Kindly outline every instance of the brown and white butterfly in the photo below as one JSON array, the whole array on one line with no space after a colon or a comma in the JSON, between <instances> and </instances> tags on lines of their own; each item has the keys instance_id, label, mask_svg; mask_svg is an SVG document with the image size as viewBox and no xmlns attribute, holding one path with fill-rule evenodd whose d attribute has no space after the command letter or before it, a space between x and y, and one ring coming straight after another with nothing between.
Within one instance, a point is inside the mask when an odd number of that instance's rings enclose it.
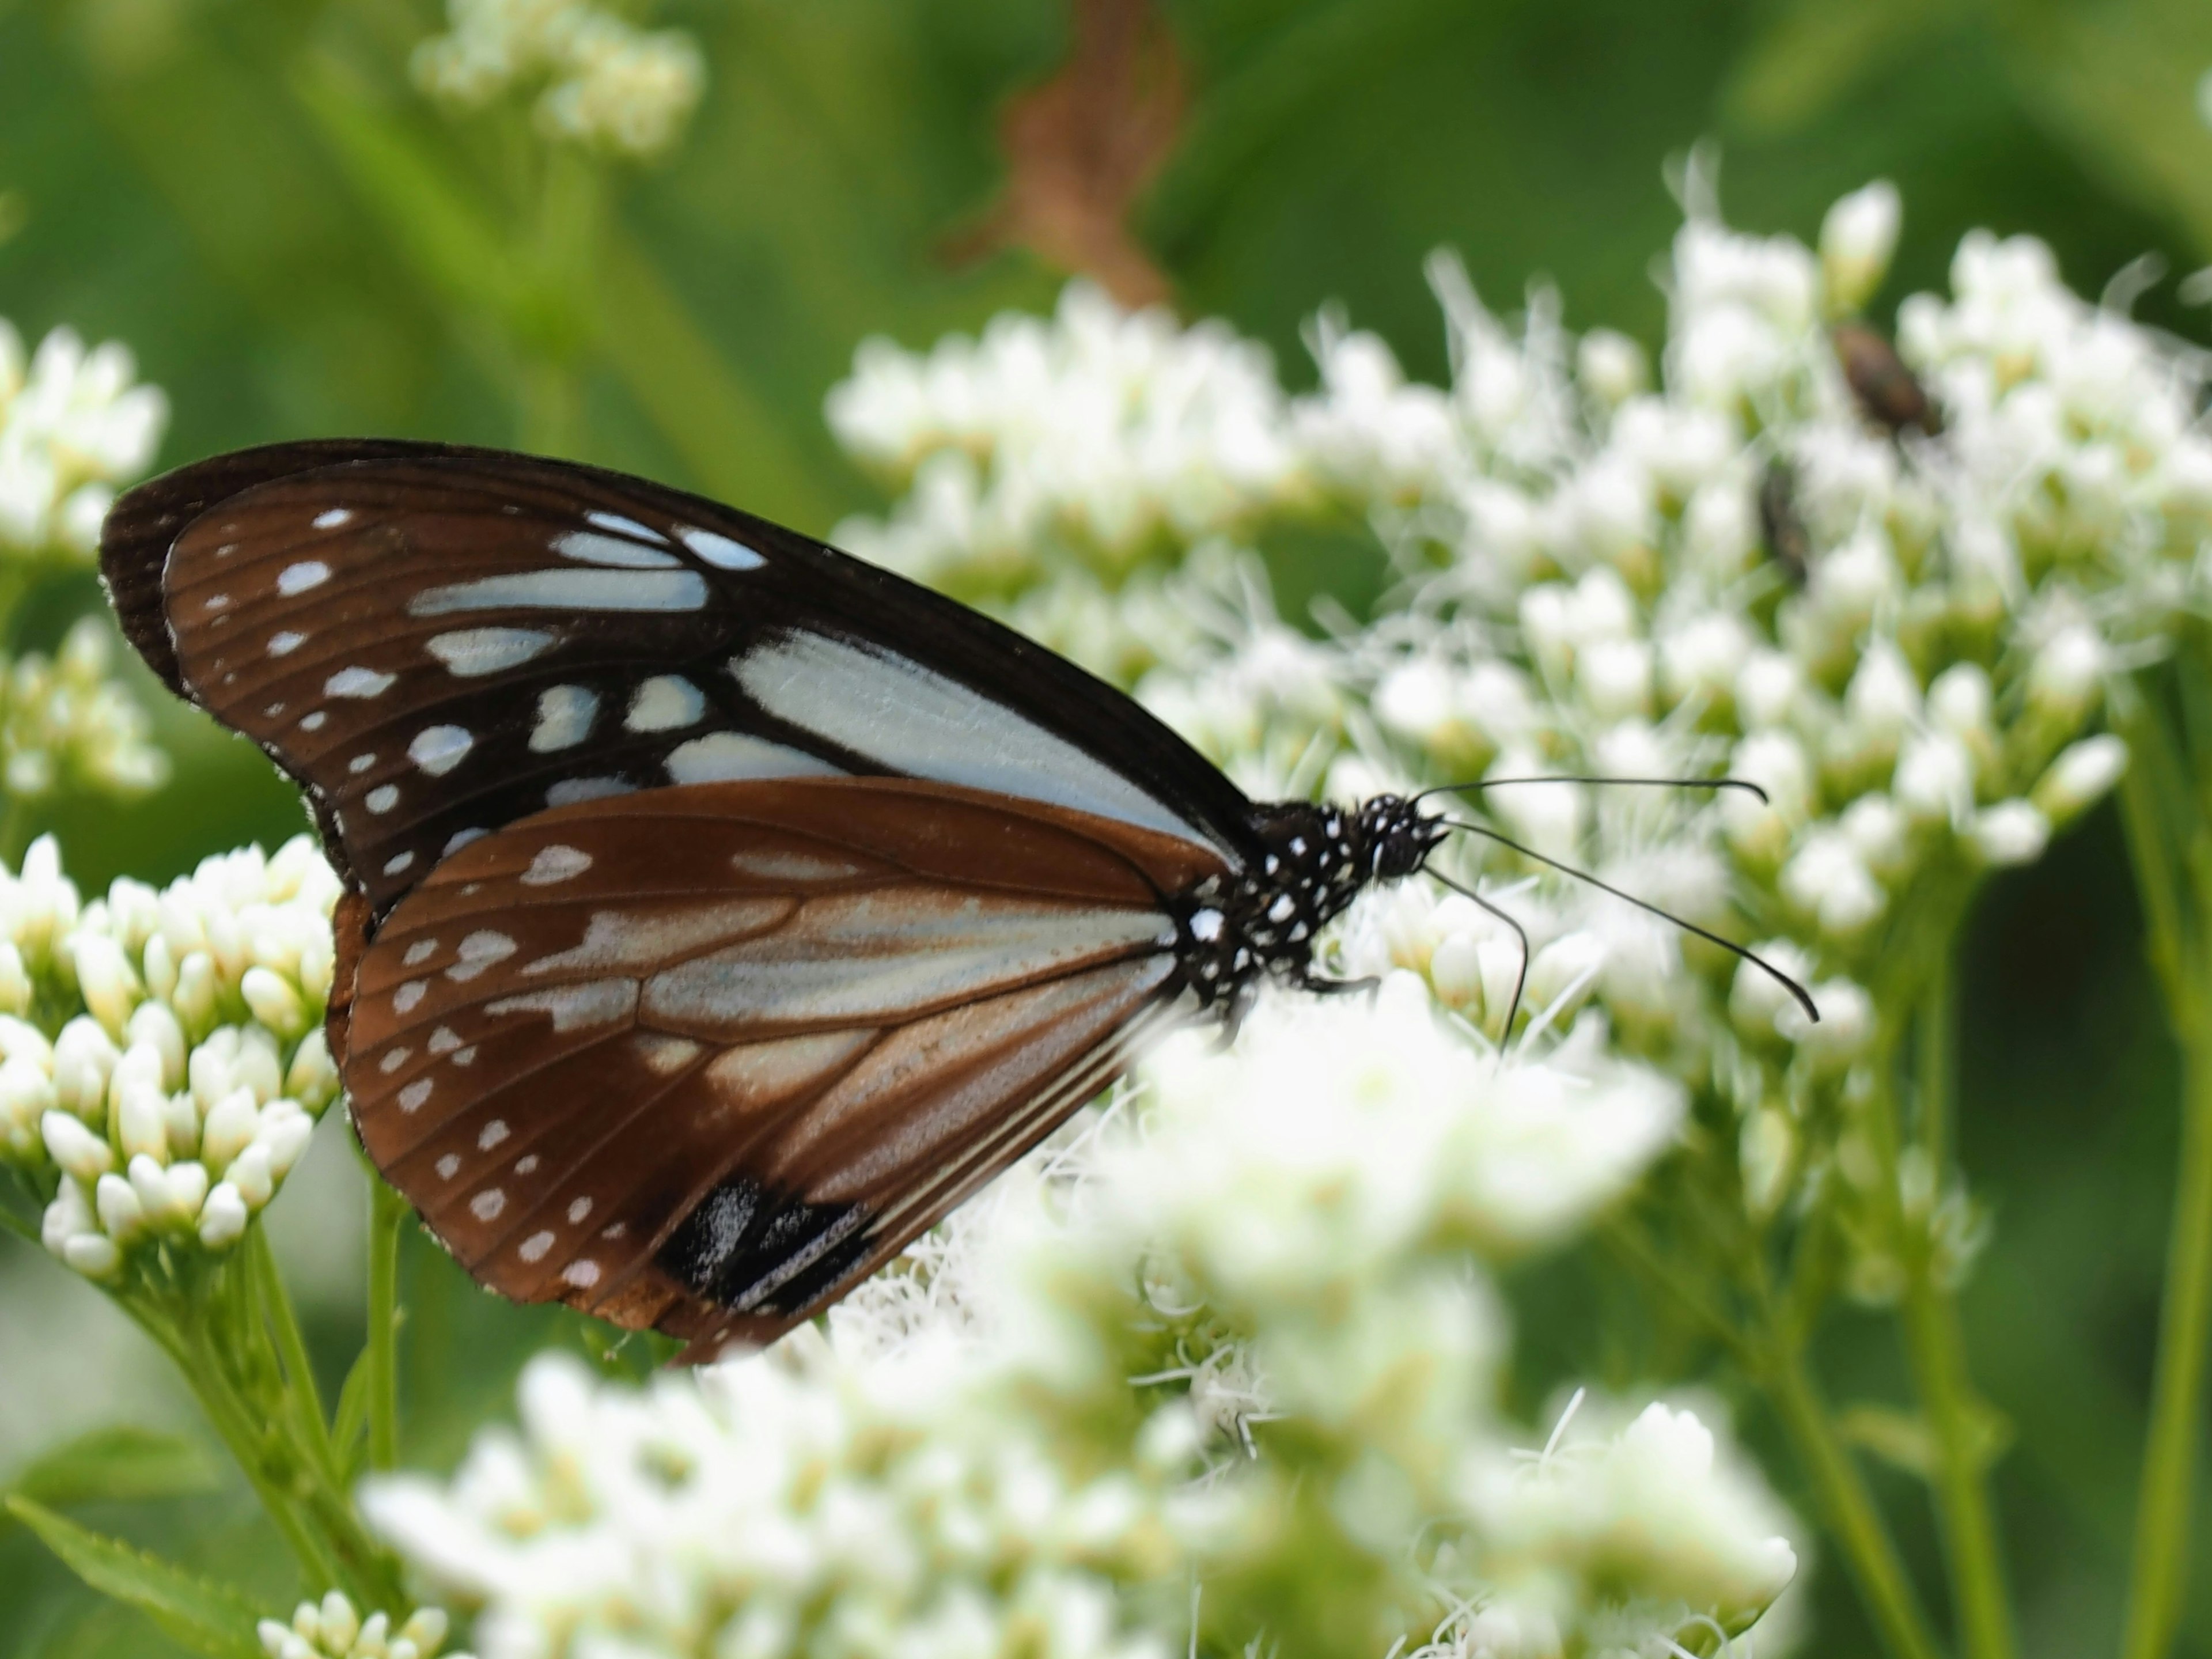
<instances>
[{"instance_id":1,"label":"brown and white butterfly","mask_svg":"<svg viewBox=\"0 0 2212 1659\"><path fill-rule=\"evenodd\" d=\"M1131 699L966 608L790 532L696 497L605 471L497 452L368 440L287 444L210 459L129 491L108 516L100 567L127 636L168 685L258 743L305 790L329 855L347 881L329 1030L367 1150L467 1270L493 1290L687 1338L687 1358L772 1338L836 1300L1095 1095L1164 1019L1238 1013L1266 976L1312 988L1313 935L1364 886L1419 869L1445 828L1409 800L1258 805Z\"/></svg>"}]
</instances>

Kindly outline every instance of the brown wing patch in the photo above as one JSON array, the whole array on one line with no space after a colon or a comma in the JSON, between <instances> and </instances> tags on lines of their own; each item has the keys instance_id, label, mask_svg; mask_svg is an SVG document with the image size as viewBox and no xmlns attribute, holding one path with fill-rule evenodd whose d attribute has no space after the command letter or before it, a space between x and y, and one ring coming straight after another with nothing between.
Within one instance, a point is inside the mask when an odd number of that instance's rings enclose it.
<instances>
[{"instance_id":1,"label":"brown wing patch","mask_svg":"<svg viewBox=\"0 0 2212 1659\"><path fill-rule=\"evenodd\" d=\"M1158 877L1181 874L1182 844L1085 815L941 785L841 779L702 785L585 803L539 815L459 851L397 907L368 947L355 980L345 1074L365 1146L464 1265L490 1287L523 1301L559 1297L625 1325L653 1324L693 1340L696 1358L729 1340L764 1340L840 1295L1085 1100L1122 1063L1122 1034L1173 990L1176 966Z\"/></svg>"}]
</instances>

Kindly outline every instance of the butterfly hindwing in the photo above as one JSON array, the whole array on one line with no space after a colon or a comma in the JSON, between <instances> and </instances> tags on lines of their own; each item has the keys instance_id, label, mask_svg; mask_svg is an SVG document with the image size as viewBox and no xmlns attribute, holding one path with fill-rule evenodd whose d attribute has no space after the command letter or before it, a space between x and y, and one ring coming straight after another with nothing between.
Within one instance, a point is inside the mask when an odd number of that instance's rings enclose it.
<instances>
[{"instance_id":1,"label":"butterfly hindwing","mask_svg":"<svg viewBox=\"0 0 2212 1659\"><path fill-rule=\"evenodd\" d=\"M1178 989L1168 895L1212 872L1185 842L1107 818L948 786L894 780L804 779L676 787L549 811L460 850L398 904L367 948L355 986L344 1073L364 1145L472 1274L519 1300L561 1298L623 1323L672 1330L706 1355L731 1336L766 1341L878 1266L1109 1081L1133 1035Z\"/></svg>"},{"instance_id":2,"label":"butterfly hindwing","mask_svg":"<svg viewBox=\"0 0 2212 1659\"><path fill-rule=\"evenodd\" d=\"M536 811L599 795L720 780L804 775L908 775L1036 799L1174 836L1232 862L1249 855L1248 803L1214 769L1125 696L978 614L796 534L693 496L599 470L494 452L386 442L295 444L217 458L141 486L119 501L103 538L102 568L129 636L169 683L260 744L306 787L331 849L380 915L446 856Z\"/></svg>"}]
</instances>

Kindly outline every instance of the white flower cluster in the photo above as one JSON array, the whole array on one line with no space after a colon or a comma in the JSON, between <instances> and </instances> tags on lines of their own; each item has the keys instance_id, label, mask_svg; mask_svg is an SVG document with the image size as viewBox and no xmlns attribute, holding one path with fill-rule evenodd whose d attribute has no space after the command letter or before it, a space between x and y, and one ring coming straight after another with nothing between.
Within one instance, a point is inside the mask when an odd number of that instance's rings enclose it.
<instances>
[{"instance_id":1,"label":"white flower cluster","mask_svg":"<svg viewBox=\"0 0 2212 1659\"><path fill-rule=\"evenodd\" d=\"M836 436L858 459L908 488L890 520L848 520L836 532L841 544L919 580L973 597L1021 588L1069 569L1088 570L1115 584L1148 555L1231 532L1308 494L1268 352L1218 323L1182 329L1162 309L1126 314L1097 289L1079 281L1068 286L1052 319L1004 314L976 340L949 336L921 357L878 337L860 347L853 376L829 393L827 416Z\"/></svg>"},{"instance_id":2,"label":"white flower cluster","mask_svg":"<svg viewBox=\"0 0 2212 1659\"><path fill-rule=\"evenodd\" d=\"M1592 1025L1541 1060L1499 1066L1438 1021L1417 981L1401 973L1368 1005L1263 1006L1231 1054L1177 1040L1147 1063L1149 1087L1034 1159L927 1255L855 1292L822 1334L806 1330L772 1352L634 1391L594 1382L574 1360L542 1358L525 1374L521 1433L487 1432L450 1486L408 1476L371 1483L363 1502L373 1523L445 1594L482 1607L475 1638L489 1657L675 1653L917 1655L1035 1650L1139 1659L1267 1641L1295 1654L1384 1650L1481 1607L1493 1656L1643 1650L1753 1622L1795 1571L1785 1517L1690 1415L1662 1408L1561 1451L1532 1475L1497 1407L1504 1328L1478 1261L1518 1255L1573 1233L1641 1174L1680 1123L1682 1090L1650 1067L1609 1058Z\"/></svg>"},{"instance_id":3,"label":"white flower cluster","mask_svg":"<svg viewBox=\"0 0 2212 1659\"><path fill-rule=\"evenodd\" d=\"M14 558L58 554L88 558L97 547L99 531L118 484L133 479L151 462L167 419L167 402L159 388L136 384L136 364L128 349L112 341L88 350L80 337L66 326L52 330L27 362L22 339L13 325L0 319L0 547Z\"/></svg>"},{"instance_id":4,"label":"white flower cluster","mask_svg":"<svg viewBox=\"0 0 2212 1659\"><path fill-rule=\"evenodd\" d=\"M333 971L329 919L339 884L310 839L301 836L268 859L256 848L211 859L163 890L118 878L105 898L82 904L50 836L33 843L16 876L0 872L0 1154L46 1202L42 1234L47 1248L80 1273L106 1279L125 1272L142 1252L178 1247L220 1250L236 1242L304 1152L316 1118L338 1091L338 1079L319 1025Z\"/></svg>"},{"instance_id":5,"label":"white flower cluster","mask_svg":"<svg viewBox=\"0 0 2212 1659\"><path fill-rule=\"evenodd\" d=\"M36 799L64 787L83 787L118 795L137 794L159 787L168 776L167 757L150 742L146 714L117 682L106 677L112 656L111 634L104 620L88 617L74 625L54 657L29 653L10 663L0 655L0 783L15 800Z\"/></svg>"},{"instance_id":6,"label":"white flower cluster","mask_svg":"<svg viewBox=\"0 0 2212 1659\"><path fill-rule=\"evenodd\" d=\"M415 79L428 94L461 109L480 109L518 86L542 86L534 107L538 129L547 137L641 158L665 152L680 137L700 103L706 81L705 62L695 41L681 30L644 31L586 0L448 0L448 32L422 42L412 59Z\"/></svg>"},{"instance_id":7,"label":"white flower cluster","mask_svg":"<svg viewBox=\"0 0 2212 1659\"><path fill-rule=\"evenodd\" d=\"M830 403L830 422L854 453L912 480L885 526L850 528L860 550L958 589L997 586L1002 615L1138 686L1143 699L1250 789L1351 797L1431 783L1480 782L1490 822L1512 838L1759 951L1810 985L1822 1018L1812 1025L1773 979L1651 916L1527 864L1506 907L1532 937L1529 1014L1595 996L1621 1042L1662 1060L1741 1118L1744 1196L1762 1219L1832 1165L1807 1127L1869 1086L1860 1064L1910 1012L1877 1007L1866 987L1917 953L1980 872L2039 857L2051 834L2112 787L2127 758L2118 738L2089 733L2111 678L2152 653L2170 617L2203 604L2201 550L2212 529L2212 440L2198 414L2203 365L2125 317L2071 295L2040 243L1969 235L1954 261L1951 294L1905 300L1893 349L1857 318L1884 278L1901 217L1894 189L1875 184L1836 204L1816 248L1723 227L1695 169L1667 279L1670 324L1657 368L1620 334L1569 335L1545 294L1514 324L1488 312L1454 261L1431 261L1454 365L1447 386L1409 381L1386 343L1326 314L1310 333L1322 383L1310 397L1284 395L1261 352L1212 323L1178 332L1158 313L1119 318L1096 293L1073 287L1053 322L1006 318L920 358L872 342ZM1320 501L1361 506L1404 579L1371 622L1337 617L1325 641L1284 626L1262 603L1215 607L1224 534L1259 546ZM1414 967L1444 1004L1498 1038L1522 951L1510 927L1468 902L1414 893L1353 920L1339 944L1348 971ZM1701 793L1509 781L1563 774L1644 778L1735 776L1765 790ZM1110 592L1110 560L1054 562L1055 538L1145 556L1147 585ZM1151 651L1115 647L1100 611L1137 610ZM1978 1229L1960 1224L1936 1242L1948 1274ZM1854 1281L1871 1294L1888 1269L1869 1257ZM1158 593L1180 605L1179 626L1150 620ZM1466 843L1442 857L1464 879L1475 866ZM1112 507L1093 508L1093 481L1112 481Z\"/></svg>"},{"instance_id":8,"label":"white flower cluster","mask_svg":"<svg viewBox=\"0 0 2212 1659\"><path fill-rule=\"evenodd\" d=\"M320 1602L300 1602L289 1624L264 1619L258 1626L258 1639L270 1659L432 1659L440 1653L450 1623L442 1610L426 1607L411 1614L394 1632L388 1613L374 1611L364 1620L344 1594L332 1589ZM453 1652L446 1659L473 1659L468 1653Z\"/></svg>"}]
</instances>

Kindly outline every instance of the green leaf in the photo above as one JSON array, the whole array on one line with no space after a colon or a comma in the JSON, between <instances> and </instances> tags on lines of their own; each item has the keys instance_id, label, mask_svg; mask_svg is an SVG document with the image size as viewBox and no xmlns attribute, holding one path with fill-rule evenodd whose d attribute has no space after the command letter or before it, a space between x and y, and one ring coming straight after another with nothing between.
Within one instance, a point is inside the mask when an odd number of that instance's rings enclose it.
<instances>
[{"instance_id":1,"label":"green leaf","mask_svg":"<svg viewBox=\"0 0 2212 1659\"><path fill-rule=\"evenodd\" d=\"M217 1468L197 1443L184 1437L126 1425L94 1430L41 1456L20 1473L9 1488L15 1495L52 1508L103 1501L143 1501L211 1491L218 1483Z\"/></svg>"},{"instance_id":2,"label":"green leaf","mask_svg":"<svg viewBox=\"0 0 2212 1659\"><path fill-rule=\"evenodd\" d=\"M175 1565L81 1527L34 1501L15 1494L6 1500L8 1511L30 1528L90 1588L141 1611L174 1640L209 1659L266 1659L255 1629L264 1612L238 1590L200 1578Z\"/></svg>"}]
</instances>

